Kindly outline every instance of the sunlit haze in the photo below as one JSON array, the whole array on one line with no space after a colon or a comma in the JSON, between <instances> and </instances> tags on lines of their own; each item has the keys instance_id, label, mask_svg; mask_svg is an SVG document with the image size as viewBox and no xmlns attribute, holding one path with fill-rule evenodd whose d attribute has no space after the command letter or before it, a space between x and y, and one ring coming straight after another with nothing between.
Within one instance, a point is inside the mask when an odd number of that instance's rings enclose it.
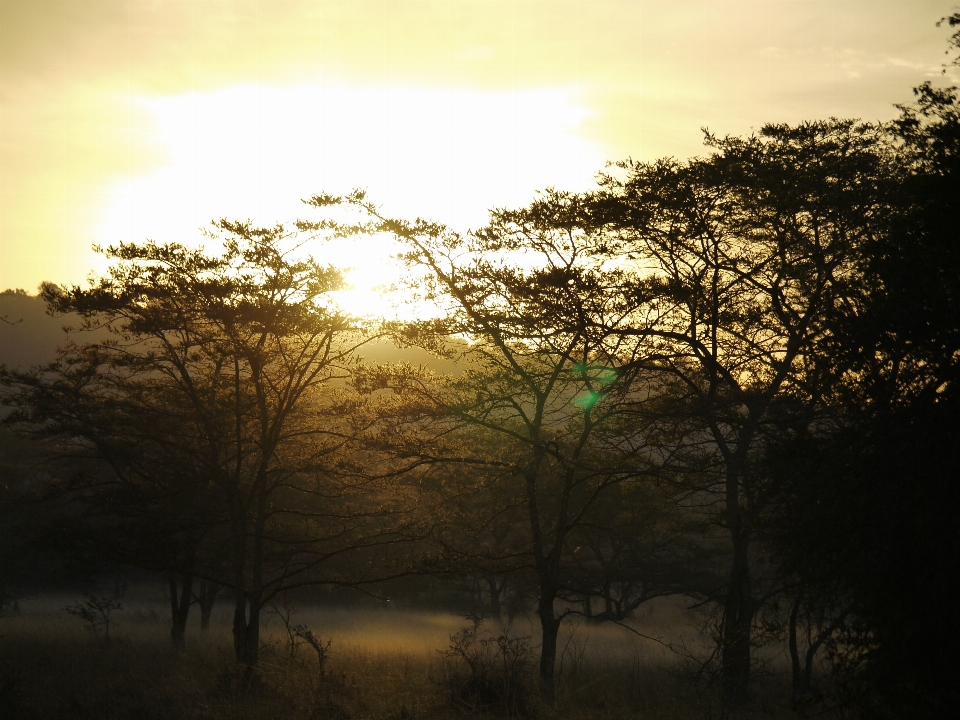
<instances>
[{"instance_id":1,"label":"sunlit haze","mask_svg":"<svg viewBox=\"0 0 960 720\"><path fill-rule=\"evenodd\" d=\"M482 224L490 207L524 204L543 188L586 189L607 160L701 153L701 127L739 135L770 121L794 122L833 115L874 120L891 118L916 84L941 76L946 31L934 24L952 5L928 0L716 0L366 1L0 0L0 287L35 289L42 280L76 284L103 267L90 245L142 240L203 242L199 229L220 216L271 224L318 216L300 200L320 192L342 193L359 186L390 215L432 218L464 229ZM320 260L351 267L355 291L343 301L355 312L380 312L382 301L370 288L393 280L388 248L375 244L310 248Z\"/></svg>"},{"instance_id":2,"label":"sunlit haze","mask_svg":"<svg viewBox=\"0 0 960 720\"><path fill-rule=\"evenodd\" d=\"M108 238L202 241L196 230L212 217L247 218L266 225L285 220L320 217L299 201L321 190L345 194L354 188L368 188L371 198L399 217L421 216L473 226L483 223L489 207L524 204L534 189L550 186L584 189L605 159L600 147L577 133L590 111L578 103L573 90L553 89L502 92L388 87L304 85L289 87L239 86L209 93L138 99L153 123L152 140L166 161L154 171L116 183L107 190L97 236ZM345 268L354 290L341 296L353 313L381 312L381 296L372 289L396 279L381 240L306 247L319 260Z\"/></svg>"}]
</instances>

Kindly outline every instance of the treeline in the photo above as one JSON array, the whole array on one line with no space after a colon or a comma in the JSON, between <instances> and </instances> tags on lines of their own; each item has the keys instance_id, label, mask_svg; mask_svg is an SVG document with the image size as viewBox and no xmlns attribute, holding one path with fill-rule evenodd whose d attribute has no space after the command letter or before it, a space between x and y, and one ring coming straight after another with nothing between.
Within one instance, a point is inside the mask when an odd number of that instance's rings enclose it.
<instances>
[{"instance_id":1,"label":"treeline","mask_svg":"<svg viewBox=\"0 0 960 720\"><path fill-rule=\"evenodd\" d=\"M61 470L26 490L57 504L56 531L92 564L127 565L162 573L170 581L172 642L182 650L190 605L224 591L232 598L235 656L241 667L256 667L261 613L282 593L312 585L363 586L419 573L482 580L491 611L499 614L505 586L530 599L542 628L539 675L544 696L553 697L558 628L571 613L619 623L654 596L684 595L715 610L716 654L702 661L717 673L727 709L747 701L753 649L771 635L786 643L793 665L793 700L798 707L823 699L875 715L930 717L958 705L960 632L952 589L960 566L960 463L956 454L960 432L960 106L956 92L927 84L889 125L837 120L765 127L749 137L707 137L705 157L616 164L588 194L545 192L526 208L492 211L487 227L464 234L434 223L386 218L362 193L307 201L323 218L268 228L220 220L210 244L219 254L175 244L122 244L104 249L111 269L88 287L42 286L50 312L78 317L81 324L54 362L28 371L3 369L8 422L55 453ZM409 294L422 319L374 326L352 318L330 299L343 282L340 271L299 253L309 240L355 235L358 243L382 233L401 241ZM399 363L363 363L364 346L384 338L450 360L450 373ZM831 696L821 699L814 685L817 663L832 667Z\"/></svg>"}]
</instances>

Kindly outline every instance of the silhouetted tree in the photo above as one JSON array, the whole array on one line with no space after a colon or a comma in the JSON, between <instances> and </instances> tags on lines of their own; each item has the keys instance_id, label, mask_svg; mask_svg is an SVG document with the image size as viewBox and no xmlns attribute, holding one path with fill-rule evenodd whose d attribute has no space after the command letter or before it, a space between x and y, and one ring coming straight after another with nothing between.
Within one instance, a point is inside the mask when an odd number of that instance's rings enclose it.
<instances>
[{"instance_id":1,"label":"silhouetted tree","mask_svg":"<svg viewBox=\"0 0 960 720\"><path fill-rule=\"evenodd\" d=\"M171 504L197 517L180 525L214 533L214 548L228 557L229 574L221 580L234 592L234 644L238 662L249 667L258 661L260 614L267 600L288 586L330 579L317 569L345 552L396 539L382 519L381 501L362 500L333 468L350 436L348 407L330 385L346 377L352 352L364 339L355 324L328 299L342 284L340 273L310 260L291 259L289 245L295 238L281 227L261 229L242 223L218 222L224 251L219 257L178 245L122 244L104 251L114 263L107 274L89 288L45 286L44 294L54 312L80 314L84 330L105 329L111 338L79 349L94 358L86 375L107 388L98 407L131 418L131 426L150 433L155 452L144 452L144 442L131 443L130 465L139 464L144 482L123 485L149 488L156 495L158 473L169 478L185 491L210 500ZM192 580L199 571L193 540L183 552L181 591L171 598L176 630L192 602ZM40 371L21 404L37 410L36 393L47 392L51 373ZM80 437L89 437L105 424L80 422L76 428ZM179 516L159 513L163 522L178 524ZM133 414L156 421L144 428Z\"/></svg>"},{"instance_id":2,"label":"silhouetted tree","mask_svg":"<svg viewBox=\"0 0 960 720\"><path fill-rule=\"evenodd\" d=\"M732 542L732 557L723 606L721 647L722 685L728 707L744 701L750 669L751 627L756 609L750 570L750 549L759 515L762 477L754 472L756 450L762 446L764 431L784 397L803 403L814 402L823 344L829 339L830 319L837 309L855 302L859 287L858 253L880 231L886 199L881 187L887 157L878 127L846 121L828 121L796 126L767 126L748 138L706 136L712 155L686 162L621 163L625 177L605 176L602 191L593 195L596 220L609 228L611 253L636 268L634 285L625 291L643 296L629 332L654 344L653 365L675 381L664 386L688 415L684 441L715 457L715 491L724 505L721 521Z\"/></svg>"},{"instance_id":3,"label":"silhouetted tree","mask_svg":"<svg viewBox=\"0 0 960 720\"><path fill-rule=\"evenodd\" d=\"M405 342L455 356L463 372L448 377L403 374L381 377L384 387L393 383L421 412L404 418L405 426L391 430L391 437L411 437L404 451L417 466L444 467L435 491L462 507L461 497L473 494L484 497L462 516L476 531L470 544L460 546L461 532L445 533L440 542L462 562L504 560L493 547L476 541L499 518L522 519L522 537L507 549L536 578L541 632L540 684L546 698L553 698L557 634L567 610L559 610L556 603L564 590L574 591L569 543L572 532L586 524L597 501L626 482L644 482L657 468L657 454L640 426L622 421L622 408L642 405L637 356L644 351L643 343L614 332L617 319L630 314L632 299L619 292L623 277L591 246L603 240L579 223L578 198L557 193L520 212L496 212L489 227L466 236L427 222L408 223L381 218L360 192L346 199L318 195L311 203L318 206L352 203L366 212L370 222L337 228L342 233L389 232L405 244L404 258L413 275L411 281L439 311L438 319L413 323L404 328Z\"/></svg>"},{"instance_id":4,"label":"silhouetted tree","mask_svg":"<svg viewBox=\"0 0 960 720\"><path fill-rule=\"evenodd\" d=\"M951 15L941 18L936 24L938 28L945 22L952 28L960 25L960 12L956 12ZM948 41L948 48L944 54L949 54L952 50L960 50L960 29L957 29L950 37ZM950 64L955 65L960 65L960 55L952 59Z\"/></svg>"},{"instance_id":5,"label":"silhouetted tree","mask_svg":"<svg viewBox=\"0 0 960 720\"><path fill-rule=\"evenodd\" d=\"M583 603L584 614L596 620L623 621L642 605L654 598L675 595L704 599L719 585L717 572L722 562L722 546L703 529L704 513L691 507L677 490L676 483L663 481L659 483L625 483L615 492L608 493L596 503L583 524L572 532L567 548L574 577L570 584L577 592L564 592L565 600ZM598 609L594 609L593 598L599 601Z\"/></svg>"},{"instance_id":6,"label":"silhouetted tree","mask_svg":"<svg viewBox=\"0 0 960 720\"><path fill-rule=\"evenodd\" d=\"M960 473L955 452L960 426L960 397L957 393L960 346L960 114L956 92L924 85L916 90L917 99L888 130L899 144L896 208L886 230L864 249L861 259L864 295L856 313L841 314L835 327L832 358L836 380L817 411L800 417L768 448L775 491L768 532L782 570L799 584L807 612L841 619L825 643L841 686L841 702L853 704L871 716L947 717L960 708L960 630L953 607L956 599L951 580L960 570L956 529L960 504L954 479Z\"/></svg>"},{"instance_id":7,"label":"silhouetted tree","mask_svg":"<svg viewBox=\"0 0 960 720\"><path fill-rule=\"evenodd\" d=\"M80 347L67 343L53 363L28 370L0 370L0 383L10 388L2 401L16 410L5 419L23 435L44 440L51 453L73 464L73 469L48 483L47 495L67 498L79 509L62 539L75 557L82 549L108 563L130 564L162 572L169 578L172 609L171 639L179 650L184 649L184 632L192 597L193 571L200 544L218 518L196 447L163 382L131 370L131 363L93 344Z\"/></svg>"}]
</instances>

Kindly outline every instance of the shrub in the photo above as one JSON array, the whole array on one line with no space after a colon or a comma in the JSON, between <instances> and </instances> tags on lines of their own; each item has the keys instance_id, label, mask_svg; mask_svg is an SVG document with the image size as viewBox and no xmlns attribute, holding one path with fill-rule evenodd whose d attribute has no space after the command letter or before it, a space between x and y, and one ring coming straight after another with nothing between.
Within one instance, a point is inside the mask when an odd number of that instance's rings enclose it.
<instances>
[{"instance_id":1,"label":"shrub","mask_svg":"<svg viewBox=\"0 0 960 720\"><path fill-rule=\"evenodd\" d=\"M458 662L459 667L448 673L447 680L450 700L455 707L485 712L499 712L511 715L523 715L528 712L530 695L527 670L531 663L532 647L527 636L513 636L504 628L498 635L482 630L483 620L480 616L467 616L471 623L450 637L451 645L447 650L441 652L444 656Z\"/></svg>"},{"instance_id":2,"label":"shrub","mask_svg":"<svg viewBox=\"0 0 960 720\"><path fill-rule=\"evenodd\" d=\"M102 629L104 641L109 641L109 635L112 622L111 616L113 611L122 609L121 601L107 597L88 596L86 602L73 605L65 608L66 612L81 619L98 640Z\"/></svg>"}]
</instances>

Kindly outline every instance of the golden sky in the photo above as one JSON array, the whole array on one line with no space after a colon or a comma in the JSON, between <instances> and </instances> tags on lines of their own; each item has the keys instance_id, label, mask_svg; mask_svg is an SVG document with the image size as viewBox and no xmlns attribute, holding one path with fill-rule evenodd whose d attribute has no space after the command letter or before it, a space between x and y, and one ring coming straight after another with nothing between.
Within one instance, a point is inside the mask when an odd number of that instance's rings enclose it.
<instances>
[{"instance_id":1,"label":"golden sky","mask_svg":"<svg viewBox=\"0 0 960 720\"><path fill-rule=\"evenodd\" d=\"M298 200L322 191L341 192L363 186L388 214L426 216L464 228L482 223L488 207L527 203L539 187L586 188L607 160L701 153L701 126L721 134L741 134L772 120L790 122L832 116L889 119L922 80L940 78L948 31L933 24L954 7L944 0L0 0L0 287L35 289L42 280L76 284L100 266L89 246L118 240L199 241L198 228L214 217L249 218L268 224L311 216ZM377 258L376 248L350 254L354 265Z\"/></svg>"}]
</instances>

